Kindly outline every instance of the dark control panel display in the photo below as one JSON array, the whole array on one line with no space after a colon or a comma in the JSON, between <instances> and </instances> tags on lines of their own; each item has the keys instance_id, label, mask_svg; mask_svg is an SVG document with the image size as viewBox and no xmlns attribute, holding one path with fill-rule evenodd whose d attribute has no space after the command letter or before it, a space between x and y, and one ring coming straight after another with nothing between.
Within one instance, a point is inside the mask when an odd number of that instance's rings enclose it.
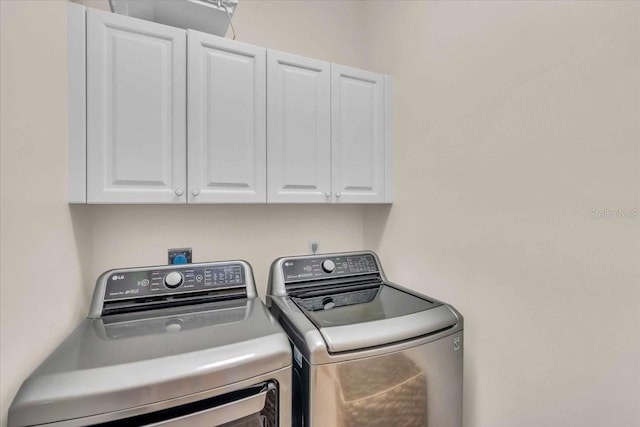
<instances>
[{"instance_id":1,"label":"dark control panel display","mask_svg":"<svg viewBox=\"0 0 640 427\"><path fill-rule=\"evenodd\" d=\"M304 298L293 298L297 303L309 311L329 310L333 308L371 302L375 298L378 293L379 287L358 291Z\"/></svg>"},{"instance_id":2,"label":"dark control panel display","mask_svg":"<svg viewBox=\"0 0 640 427\"><path fill-rule=\"evenodd\" d=\"M282 265L285 282L294 282L350 275L376 273L379 271L377 265L373 256L369 254L362 254L364 255L313 257L315 258L285 259Z\"/></svg>"},{"instance_id":3,"label":"dark control panel display","mask_svg":"<svg viewBox=\"0 0 640 427\"><path fill-rule=\"evenodd\" d=\"M121 272L115 271L107 279L104 300L109 300L133 298L141 298L165 294L171 294L246 286L244 270L242 264L202 265L192 264L181 266L174 266L170 269L155 269Z\"/></svg>"}]
</instances>

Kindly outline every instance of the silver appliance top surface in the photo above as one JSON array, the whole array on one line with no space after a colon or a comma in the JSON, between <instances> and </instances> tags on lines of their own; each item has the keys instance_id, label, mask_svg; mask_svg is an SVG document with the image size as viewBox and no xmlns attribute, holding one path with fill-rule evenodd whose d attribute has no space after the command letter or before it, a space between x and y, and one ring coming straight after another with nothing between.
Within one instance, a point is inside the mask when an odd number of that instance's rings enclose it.
<instances>
[{"instance_id":1,"label":"silver appliance top surface","mask_svg":"<svg viewBox=\"0 0 640 427\"><path fill-rule=\"evenodd\" d=\"M287 337L258 298L243 296L229 297L228 285L239 286L235 270L226 275L214 268L217 276L209 281L212 289L219 288L221 295L216 301L214 289L207 293L194 292L203 297L200 302L193 301L193 289L186 288L189 304L174 305L180 286L171 289L172 293L158 298L151 309L143 300L138 310L131 300L127 301L124 310L85 319L67 338L24 382L13 402L9 412L9 427L49 423L123 410L176 398L225 386L290 366L291 352ZM95 307L101 306L95 300L104 301L110 289L104 280L118 274L118 279L127 282L125 271L133 274L141 270L126 269L110 271L99 279L94 297ZM233 266L242 265L245 284L253 279L249 264L233 262ZM187 283L186 270L194 267L187 265L183 267L161 268L167 273L179 271ZM142 271L159 271L155 266ZM199 265L211 269L214 263ZM139 285L147 290L151 285ZM254 289L247 292L254 295Z\"/></svg>"},{"instance_id":2,"label":"silver appliance top surface","mask_svg":"<svg viewBox=\"0 0 640 427\"><path fill-rule=\"evenodd\" d=\"M423 336L453 327L459 320L454 313L440 303L423 299L391 286L384 284L372 289L326 294L308 298L291 298L306 316L318 329L331 353L343 352L379 346ZM315 306L318 300L325 301L325 308Z\"/></svg>"},{"instance_id":3,"label":"silver appliance top surface","mask_svg":"<svg viewBox=\"0 0 640 427\"><path fill-rule=\"evenodd\" d=\"M267 300L271 310L287 331L294 344L309 358L326 364L333 356L390 345L429 336L439 336L462 329L462 316L452 307L389 282L385 276L377 256L371 251L280 258L272 264Z\"/></svg>"},{"instance_id":4,"label":"silver appliance top surface","mask_svg":"<svg viewBox=\"0 0 640 427\"><path fill-rule=\"evenodd\" d=\"M318 328L325 328L348 325L366 322L379 321L407 315L431 309L441 304L417 297L387 285L378 285L373 288L350 291L325 293L315 296L303 297L292 297L293 301L297 304Z\"/></svg>"}]
</instances>

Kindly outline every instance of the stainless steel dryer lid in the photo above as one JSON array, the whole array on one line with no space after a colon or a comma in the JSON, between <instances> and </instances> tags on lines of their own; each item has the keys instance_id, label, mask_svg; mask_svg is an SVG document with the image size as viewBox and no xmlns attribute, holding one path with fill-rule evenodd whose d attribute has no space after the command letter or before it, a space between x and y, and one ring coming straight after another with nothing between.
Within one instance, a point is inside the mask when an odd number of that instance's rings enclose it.
<instances>
[{"instance_id":1,"label":"stainless steel dryer lid","mask_svg":"<svg viewBox=\"0 0 640 427\"><path fill-rule=\"evenodd\" d=\"M49 423L116 411L166 400L220 387L290 366L291 356L288 340L280 328L272 323L272 318L257 297L202 305L197 311L183 307L138 313L132 313L95 319L86 319L40 366L23 384L10 409L11 427Z\"/></svg>"},{"instance_id":2,"label":"stainless steel dryer lid","mask_svg":"<svg viewBox=\"0 0 640 427\"><path fill-rule=\"evenodd\" d=\"M391 286L383 285L372 291L376 293L369 301L334 307L326 310L319 309L304 298L293 298L305 314L318 328L330 352L344 352L378 346L432 334L454 326L459 320L447 306L418 297ZM346 293L334 295L329 294L315 297L312 299L339 298ZM354 294L357 299L361 297Z\"/></svg>"},{"instance_id":3,"label":"stainless steel dryer lid","mask_svg":"<svg viewBox=\"0 0 640 427\"><path fill-rule=\"evenodd\" d=\"M452 307L399 286L388 281L376 253L369 251L359 251L327 254L291 256L279 258L272 263L267 291L267 303L288 333L294 344L300 348L303 354L319 363L327 363L333 355L395 344L413 339L440 336L447 331L461 330L463 326L462 316ZM317 307L331 305L322 300L327 296L334 296L334 307L322 313ZM342 301L340 296L352 291L363 294ZM370 289L374 289L375 298L369 298Z\"/></svg>"}]
</instances>

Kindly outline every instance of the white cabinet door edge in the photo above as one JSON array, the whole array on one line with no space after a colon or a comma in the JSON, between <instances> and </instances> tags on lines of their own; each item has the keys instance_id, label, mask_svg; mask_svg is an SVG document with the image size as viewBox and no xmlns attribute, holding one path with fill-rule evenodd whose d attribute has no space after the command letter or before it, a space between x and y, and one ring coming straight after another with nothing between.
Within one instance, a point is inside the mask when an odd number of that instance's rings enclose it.
<instances>
[{"instance_id":1,"label":"white cabinet door edge","mask_svg":"<svg viewBox=\"0 0 640 427\"><path fill-rule=\"evenodd\" d=\"M68 187L67 199L69 203L86 203L86 66L86 40L85 7L78 4L69 2L67 8L68 90Z\"/></svg>"},{"instance_id":2,"label":"white cabinet door edge","mask_svg":"<svg viewBox=\"0 0 640 427\"><path fill-rule=\"evenodd\" d=\"M393 203L395 195L394 189L393 170L393 87L393 81L391 76L386 75L384 79L385 101L384 105L385 111L384 119L385 127L385 139L384 143L385 147L385 195L384 199L385 203Z\"/></svg>"}]
</instances>

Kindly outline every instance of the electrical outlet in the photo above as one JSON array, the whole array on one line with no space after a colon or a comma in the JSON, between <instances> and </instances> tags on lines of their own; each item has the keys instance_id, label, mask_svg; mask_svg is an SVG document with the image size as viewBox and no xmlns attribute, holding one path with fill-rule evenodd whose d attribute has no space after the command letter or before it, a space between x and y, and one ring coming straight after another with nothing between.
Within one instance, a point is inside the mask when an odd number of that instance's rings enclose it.
<instances>
[{"instance_id":1,"label":"electrical outlet","mask_svg":"<svg viewBox=\"0 0 640 427\"><path fill-rule=\"evenodd\" d=\"M173 248L168 250L168 265L179 264L188 264L192 263L192 248Z\"/></svg>"},{"instance_id":2,"label":"electrical outlet","mask_svg":"<svg viewBox=\"0 0 640 427\"><path fill-rule=\"evenodd\" d=\"M319 252L319 241L314 239L310 239L312 240L308 240L308 249L310 254L315 254Z\"/></svg>"}]
</instances>

